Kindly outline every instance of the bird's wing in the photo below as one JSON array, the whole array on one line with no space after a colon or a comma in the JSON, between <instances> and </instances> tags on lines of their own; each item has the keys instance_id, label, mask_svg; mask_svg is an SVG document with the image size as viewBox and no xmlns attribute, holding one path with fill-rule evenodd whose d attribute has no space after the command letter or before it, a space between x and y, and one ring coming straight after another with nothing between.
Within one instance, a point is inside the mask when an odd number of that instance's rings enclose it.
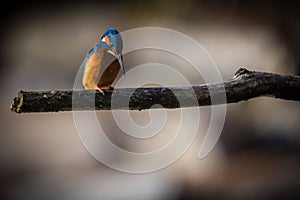
<instances>
[{"instance_id":1,"label":"bird's wing","mask_svg":"<svg viewBox=\"0 0 300 200\"><path fill-rule=\"evenodd\" d=\"M88 52L82 64L83 66L83 70L82 75L83 77L86 71L86 67L87 68L86 64L90 58L91 56L94 52L95 51L94 48L91 48Z\"/></svg>"}]
</instances>

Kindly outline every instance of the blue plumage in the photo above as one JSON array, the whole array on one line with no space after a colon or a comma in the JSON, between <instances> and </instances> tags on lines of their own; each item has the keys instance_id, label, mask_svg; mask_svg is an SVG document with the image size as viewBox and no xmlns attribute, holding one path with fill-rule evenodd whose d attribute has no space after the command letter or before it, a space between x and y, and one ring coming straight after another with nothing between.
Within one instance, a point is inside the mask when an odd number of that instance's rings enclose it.
<instances>
[{"instance_id":1,"label":"blue plumage","mask_svg":"<svg viewBox=\"0 0 300 200\"><path fill-rule=\"evenodd\" d=\"M116 52L119 54L121 54L123 47L123 41L121 36L117 30L112 28L111 28L107 30L106 30L103 35L102 34L101 40L106 36L108 36L112 45L112 46L116 48Z\"/></svg>"}]
</instances>

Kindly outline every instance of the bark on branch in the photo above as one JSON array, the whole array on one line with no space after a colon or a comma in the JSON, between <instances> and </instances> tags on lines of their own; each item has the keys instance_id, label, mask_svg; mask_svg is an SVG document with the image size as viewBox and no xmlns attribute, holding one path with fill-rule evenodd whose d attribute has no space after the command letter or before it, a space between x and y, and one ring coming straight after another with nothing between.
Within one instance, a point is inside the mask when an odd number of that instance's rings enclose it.
<instances>
[{"instance_id":1,"label":"bark on branch","mask_svg":"<svg viewBox=\"0 0 300 200\"><path fill-rule=\"evenodd\" d=\"M11 106L11 111L18 113L43 112L51 112L80 110L109 110L113 109L126 110L140 110L154 108L158 108L152 105L159 104L165 108L171 109L185 107L203 106L220 104L233 103L261 96L267 96L282 99L300 101L300 76L285 75L263 72L249 71L244 68L240 68L232 79L221 83L204 84L190 88L184 87L173 87L167 88L163 87L147 88L117 88L114 90L104 90L105 96L98 92L86 90L52 91L20 91L17 98L15 97ZM113 94L114 102L111 107L111 99Z\"/></svg>"}]
</instances>

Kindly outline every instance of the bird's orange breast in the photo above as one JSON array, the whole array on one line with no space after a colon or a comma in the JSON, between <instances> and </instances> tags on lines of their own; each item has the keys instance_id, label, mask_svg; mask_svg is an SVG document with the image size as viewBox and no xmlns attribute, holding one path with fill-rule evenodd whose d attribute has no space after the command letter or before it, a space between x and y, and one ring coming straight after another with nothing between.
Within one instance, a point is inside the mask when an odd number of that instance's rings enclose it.
<instances>
[{"instance_id":1,"label":"bird's orange breast","mask_svg":"<svg viewBox=\"0 0 300 200\"><path fill-rule=\"evenodd\" d=\"M101 88L99 89L107 88L111 87L112 84L116 78L120 70L120 65L116 57L113 55L107 52L105 48L100 48L95 52L93 53L87 61L86 63L86 67L84 75L82 81L83 84L85 89L94 89Z\"/></svg>"},{"instance_id":2,"label":"bird's orange breast","mask_svg":"<svg viewBox=\"0 0 300 200\"><path fill-rule=\"evenodd\" d=\"M111 87L112 84L115 80L120 70L120 64L116 57L110 54L105 54L104 58L105 62L103 63L107 63L108 67L106 68L102 74L100 80L99 78L98 84L97 84L99 88L107 88Z\"/></svg>"}]
</instances>

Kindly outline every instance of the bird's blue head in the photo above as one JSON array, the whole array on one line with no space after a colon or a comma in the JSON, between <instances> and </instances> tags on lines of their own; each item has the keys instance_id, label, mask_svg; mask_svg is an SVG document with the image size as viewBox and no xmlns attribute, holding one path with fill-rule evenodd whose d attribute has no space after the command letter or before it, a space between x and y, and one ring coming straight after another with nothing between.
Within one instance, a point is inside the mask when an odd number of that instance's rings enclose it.
<instances>
[{"instance_id":1,"label":"bird's blue head","mask_svg":"<svg viewBox=\"0 0 300 200\"><path fill-rule=\"evenodd\" d=\"M101 41L106 43L111 49L112 51L118 59L121 66L121 68L124 74L125 74L125 72L122 61L122 56L121 58L123 47L123 41L121 36L117 30L112 28L109 28L109 29L105 31L103 35L101 37Z\"/></svg>"},{"instance_id":2,"label":"bird's blue head","mask_svg":"<svg viewBox=\"0 0 300 200\"><path fill-rule=\"evenodd\" d=\"M123 41L121 36L117 30L112 28L109 28L109 29L105 31L103 35L101 37L101 41L106 43L107 45L111 47L115 54L121 55L123 47Z\"/></svg>"}]
</instances>

